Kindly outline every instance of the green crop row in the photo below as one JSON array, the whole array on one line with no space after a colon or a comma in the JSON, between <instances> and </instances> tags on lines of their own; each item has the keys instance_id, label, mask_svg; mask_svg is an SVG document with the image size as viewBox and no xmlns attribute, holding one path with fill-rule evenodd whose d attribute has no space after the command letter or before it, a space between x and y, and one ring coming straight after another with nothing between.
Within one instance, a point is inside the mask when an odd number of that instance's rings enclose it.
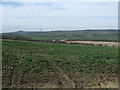
<instances>
[{"instance_id":1,"label":"green crop row","mask_svg":"<svg viewBox=\"0 0 120 90\"><path fill-rule=\"evenodd\" d=\"M24 71L28 72L29 73L38 73L47 72L51 72L51 68L49 65L49 64L44 56L45 55L47 55L51 61L52 60L57 65L64 71L69 73L70 72L74 72L93 73L118 73L117 67L118 63L118 48L116 47L111 47L91 46L87 46L73 45L61 44L38 42L32 43L34 42L28 42L10 41L3 41L2 55L3 57L2 63L3 65L3 71L10 71L14 67L18 67Z\"/></svg>"}]
</instances>

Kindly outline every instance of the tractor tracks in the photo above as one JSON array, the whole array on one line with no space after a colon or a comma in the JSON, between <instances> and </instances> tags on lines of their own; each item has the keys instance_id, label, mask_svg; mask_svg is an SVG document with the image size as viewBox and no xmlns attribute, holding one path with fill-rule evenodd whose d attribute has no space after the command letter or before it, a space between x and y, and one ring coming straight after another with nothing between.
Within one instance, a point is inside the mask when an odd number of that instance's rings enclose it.
<instances>
[{"instance_id":1,"label":"tractor tracks","mask_svg":"<svg viewBox=\"0 0 120 90\"><path fill-rule=\"evenodd\" d=\"M57 77L57 81L61 88L75 88L76 85L75 84L62 70L51 60L50 61L50 57L47 55L40 55L46 58L46 60L50 66L53 70L55 74L55 77Z\"/></svg>"}]
</instances>

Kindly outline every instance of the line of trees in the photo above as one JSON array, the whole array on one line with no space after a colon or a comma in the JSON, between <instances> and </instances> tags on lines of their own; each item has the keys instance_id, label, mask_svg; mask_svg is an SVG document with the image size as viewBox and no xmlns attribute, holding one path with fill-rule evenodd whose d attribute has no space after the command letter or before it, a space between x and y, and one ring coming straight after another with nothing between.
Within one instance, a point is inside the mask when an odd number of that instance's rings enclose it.
<instances>
[{"instance_id":1,"label":"line of trees","mask_svg":"<svg viewBox=\"0 0 120 90\"><path fill-rule=\"evenodd\" d=\"M99 41L112 42L120 42L120 40L97 40L85 39L69 39L65 41Z\"/></svg>"}]
</instances>

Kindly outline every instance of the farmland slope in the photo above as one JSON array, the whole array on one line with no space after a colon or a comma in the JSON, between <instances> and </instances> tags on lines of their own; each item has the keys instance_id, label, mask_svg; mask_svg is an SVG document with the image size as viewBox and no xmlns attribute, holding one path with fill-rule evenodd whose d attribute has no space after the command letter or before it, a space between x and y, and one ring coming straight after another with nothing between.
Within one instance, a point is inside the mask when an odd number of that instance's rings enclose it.
<instances>
[{"instance_id":1,"label":"farmland slope","mask_svg":"<svg viewBox=\"0 0 120 90\"><path fill-rule=\"evenodd\" d=\"M3 67L3 87L18 87L25 88L32 87L36 88L49 87L53 88L63 87L61 83L68 83L65 85L70 85L77 88L84 88L89 87L87 88L96 87L104 87L110 83L113 83L114 87L118 87L117 79L118 69L118 48L116 47L111 47L91 46L82 46L78 45L60 44L55 43L35 42L29 42L11 41L7 41L3 40L3 47L2 51L3 61L2 65ZM60 70L61 74L56 74L56 72L59 72ZM61 78L65 78L64 80ZM64 81L67 80L69 81Z\"/></svg>"}]
</instances>

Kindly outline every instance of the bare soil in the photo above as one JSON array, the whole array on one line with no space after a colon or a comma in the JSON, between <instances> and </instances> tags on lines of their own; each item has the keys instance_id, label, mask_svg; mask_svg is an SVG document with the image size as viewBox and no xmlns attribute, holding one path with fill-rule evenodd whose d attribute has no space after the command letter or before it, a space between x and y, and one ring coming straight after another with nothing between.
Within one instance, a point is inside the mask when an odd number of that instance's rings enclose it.
<instances>
[{"instance_id":1,"label":"bare soil","mask_svg":"<svg viewBox=\"0 0 120 90\"><path fill-rule=\"evenodd\" d=\"M11 86L7 85L8 81L9 81L8 78L3 78L4 84L3 83L3 88L13 88L13 87L16 88L118 88L118 75L116 74L87 74L79 72L73 73L66 73L62 71L61 71L59 67L50 62L51 66L52 64L53 72L49 73L43 73L43 75L33 75L35 74L28 76L30 75L26 75L24 78L24 82L20 84L16 83L19 81L17 78L19 78L17 72L19 72L19 69L14 76L15 77L17 77L16 82L14 77L12 80L13 84L12 83L12 87Z\"/></svg>"},{"instance_id":2,"label":"bare soil","mask_svg":"<svg viewBox=\"0 0 120 90\"><path fill-rule=\"evenodd\" d=\"M104 46L117 46L115 47L119 46L119 42L104 42L100 41L102 42L98 41L67 41L65 42L72 43L79 43L90 44L94 44L96 46L100 44L102 44Z\"/></svg>"}]
</instances>

